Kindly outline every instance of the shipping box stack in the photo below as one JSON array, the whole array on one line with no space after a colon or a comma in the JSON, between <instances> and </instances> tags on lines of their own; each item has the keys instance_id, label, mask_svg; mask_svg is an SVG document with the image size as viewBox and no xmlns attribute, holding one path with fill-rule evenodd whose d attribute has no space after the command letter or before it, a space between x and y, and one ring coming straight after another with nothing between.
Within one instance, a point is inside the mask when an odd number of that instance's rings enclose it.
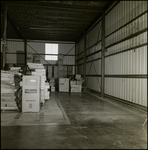
<instances>
[{"instance_id":1,"label":"shipping box stack","mask_svg":"<svg viewBox=\"0 0 148 150\"><path fill-rule=\"evenodd\" d=\"M39 76L41 77L41 96L40 103L44 105L45 101L45 88L46 74L46 70L44 69L35 69L35 72L32 72L32 75Z\"/></svg>"},{"instance_id":2,"label":"shipping box stack","mask_svg":"<svg viewBox=\"0 0 148 150\"><path fill-rule=\"evenodd\" d=\"M15 100L16 96L15 98L15 93L16 89L15 88L14 75L16 72L15 73L11 71L5 71L1 70L1 110L18 110L18 108ZM19 72L18 74L20 74Z\"/></svg>"},{"instance_id":3,"label":"shipping box stack","mask_svg":"<svg viewBox=\"0 0 148 150\"><path fill-rule=\"evenodd\" d=\"M55 92L55 78L50 78L50 83L49 81L50 85L51 92Z\"/></svg>"},{"instance_id":4,"label":"shipping box stack","mask_svg":"<svg viewBox=\"0 0 148 150\"><path fill-rule=\"evenodd\" d=\"M49 89L50 91L50 86L48 82L45 82L45 100L49 100L50 98L50 92Z\"/></svg>"},{"instance_id":5,"label":"shipping box stack","mask_svg":"<svg viewBox=\"0 0 148 150\"><path fill-rule=\"evenodd\" d=\"M70 81L71 92L81 92L82 91L82 87L83 79L82 80L81 75L78 74L77 73L75 78L77 79L74 81Z\"/></svg>"},{"instance_id":6,"label":"shipping box stack","mask_svg":"<svg viewBox=\"0 0 148 150\"><path fill-rule=\"evenodd\" d=\"M69 78L59 78L59 92L69 92Z\"/></svg>"},{"instance_id":7,"label":"shipping box stack","mask_svg":"<svg viewBox=\"0 0 148 150\"><path fill-rule=\"evenodd\" d=\"M37 112L37 114L40 110L40 92L41 88L40 90L41 86L40 83L41 79L40 78L42 77L38 76L30 76L24 75L23 78L23 84L22 89L23 87L22 94L22 112Z\"/></svg>"},{"instance_id":8,"label":"shipping box stack","mask_svg":"<svg viewBox=\"0 0 148 150\"><path fill-rule=\"evenodd\" d=\"M40 103L44 105L45 101L45 88L46 74L46 70L44 66L42 65L44 64L34 63L27 63L29 68L32 69L34 69L34 71L32 71L32 75L35 76L40 76L41 80L41 85L40 83L41 88L40 86L41 91L40 92L41 96L40 99Z\"/></svg>"}]
</instances>

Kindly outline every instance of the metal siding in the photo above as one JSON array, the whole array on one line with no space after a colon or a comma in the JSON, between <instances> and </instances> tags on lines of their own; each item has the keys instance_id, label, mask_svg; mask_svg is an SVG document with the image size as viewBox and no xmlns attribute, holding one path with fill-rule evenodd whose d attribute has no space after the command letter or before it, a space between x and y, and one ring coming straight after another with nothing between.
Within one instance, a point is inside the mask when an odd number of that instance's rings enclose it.
<instances>
[{"instance_id":1,"label":"metal siding","mask_svg":"<svg viewBox=\"0 0 148 150\"><path fill-rule=\"evenodd\" d=\"M15 63L13 64L17 63L17 54L6 54L6 63Z\"/></svg>"},{"instance_id":2,"label":"metal siding","mask_svg":"<svg viewBox=\"0 0 148 150\"><path fill-rule=\"evenodd\" d=\"M87 80L87 88L100 92L101 92L100 88L101 84L101 78L99 77L87 77L86 82ZM96 83L97 83L97 84L96 85Z\"/></svg>"},{"instance_id":3,"label":"metal siding","mask_svg":"<svg viewBox=\"0 0 148 150\"><path fill-rule=\"evenodd\" d=\"M147 56L147 46L143 46L143 47L135 49L135 50L128 51L123 53L118 53L120 54L110 56L105 58L105 74L147 74Z\"/></svg>"},{"instance_id":4,"label":"metal siding","mask_svg":"<svg viewBox=\"0 0 148 150\"><path fill-rule=\"evenodd\" d=\"M66 65L75 65L75 56L65 56L63 60L63 64Z\"/></svg>"},{"instance_id":5,"label":"metal siding","mask_svg":"<svg viewBox=\"0 0 148 150\"><path fill-rule=\"evenodd\" d=\"M105 56L109 57L105 57L105 75L123 75L128 74L132 75L137 74L147 74L147 45L138 48L134 48L129 51L122 52L114 55L108 56L108 55L128 49L137 46L141 44L147 43L147 32L144 32L130 39L128 39L113 46L106 49ZM145 106L147 106L147 79L143 78L105 78L105 93L131 102ZM121 1L106 15L105 20L106 24L105 25L105 37L139 15L147 10L147 1ZM146 13L129 24L112 34L105 39L105 47L113 43L123 39L133 34L146 28L147 26L147 13ZM87 48L95 43L96 41L98 30L99 25L98 25L87 34ZM87 87L94 90L98 91L98 85L97 77L87 77L88 82L87 83ZM95 74L95 72L92 62L88 62L90 63L86 63L86 74L91 74ZM100 64L102 63L98 60L93 62L95 67L97 68L97 73L100 74L101 72ZM81 42L77 45L79 45L78 49L79 53L84 50L84 43L82 39ZM96 46L94 46L87 51L87 55L88 55L96 51L99 48ZM97 54L88 57L86 61L91 61L93 57L93 59L99 58L101 53ZM83 64L80 66L78 66L78 70L83 73ZM79 57L79 58L83 57L83 53ZM84 61L82 59L79 63ZM90 73L89 72L90 66L91 68Z\"/></svg>"},{"instance_id":6,"label":"metal siding","mask_svg":"<svg viewBox=\"0 0 148 150\"><path fill-rule=\"evenodd\" d=\"M60 51L58 53L61 53L61 54L67 54L67 53L72 55L75 55L75 44L60 44L58 45L58 50ZM70 51L69 53L67 52ZM71 50L71 51L70 50Z\"/></svg>"},{"instance_id":7,"label":"metal siding","mask_svg":"<svg viewBox=\"0 0 148 150\"><path fill-rule=\"evenodd\" d=\"M6 52L12 52L16 53L18 51L24 51L24 42L8 41L7 40L7 45L8 51Z\"/></svg>"},{"instance_id":8,"label":"metal siding","mask_svg":"<svg viewBox=\"0 0 148 150\"><path fill-rule=\"evenodd\" d=\"M83 64L81 65L79 65L77 71L77 73L83 75Z\"/></svg>"},{"instance_id":9,"label":"metal siding","mask_svg":"<svg viewBox=\"0 0 148 150\"><path fill-rule=\"evenodd\" d=\"M139 79L123 78L105 78L105 94L108 94L118 98L124 99L126 100L140 105L147 106L147 79Z\"/></svg>"},{"instance_id":10,"label":"metal siding","mask_svg":"<svg viewBox=\"0 0 148 150\"><path fill-rule=\"evenodd\" d=\"M7 52L10 53L8 52L12 53L10 52L14 53L17 53L17 51L24 51L24 42L20 41L7 41L7 48L8 48ZM17 63L17 59L15 58L17 58L17 54L6 54L6 63Z\"/></svg>"}]
</instances>

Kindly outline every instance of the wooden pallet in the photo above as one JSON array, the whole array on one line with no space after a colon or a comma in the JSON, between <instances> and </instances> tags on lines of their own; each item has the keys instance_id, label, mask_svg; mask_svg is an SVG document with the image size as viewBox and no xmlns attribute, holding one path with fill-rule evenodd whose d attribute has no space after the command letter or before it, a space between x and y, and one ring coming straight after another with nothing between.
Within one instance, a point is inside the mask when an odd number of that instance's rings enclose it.
<instances>
[{"instance_id":1,"label":"wooden pallet","mask_svg":"<svg viewBox=\"0 0 148 150\"><path fill-rule=\"evenodd\" d=\"M14 110L18 110L18 107L1 107L1 111L2 111L5 112L3 111Z\"/></svg>"}]
</instances>

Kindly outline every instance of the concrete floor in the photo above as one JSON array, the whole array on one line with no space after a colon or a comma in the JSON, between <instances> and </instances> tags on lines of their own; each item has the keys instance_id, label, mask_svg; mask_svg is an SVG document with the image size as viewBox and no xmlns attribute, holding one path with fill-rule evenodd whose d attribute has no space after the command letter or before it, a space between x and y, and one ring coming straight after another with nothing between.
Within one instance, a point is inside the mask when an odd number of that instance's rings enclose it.
<instances>
[{"instance_id":1,"label":"concrete floor","mask_svg":"<svg viewBox=\"0 0 148 150\"><path fill-rule=\"evenodd\" d=\"M1 126L1 149L147 149L147 122L143 128L142 125L147 117L147 113L144 113L138 110L124 105L116 102L112 100L108 99L103 100L96 97L87 92L77 93L60 93L56 92L51 94L51 98L55 99L60 102L62 112L67 114L70 124L41 125L15 126Z\"/></svg>"}]
</instances>

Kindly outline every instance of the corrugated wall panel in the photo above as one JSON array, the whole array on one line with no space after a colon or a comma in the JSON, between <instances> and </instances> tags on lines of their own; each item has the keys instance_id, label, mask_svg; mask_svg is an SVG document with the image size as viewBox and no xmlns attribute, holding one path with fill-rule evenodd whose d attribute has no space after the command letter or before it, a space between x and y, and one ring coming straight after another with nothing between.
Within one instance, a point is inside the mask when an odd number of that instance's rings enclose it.
<instances>
[{"instance_id":1,"label":"corrugated wall panel","mask_svg":"<svg viewBox=\"0 0 148 150\"><path fill-rule=\"evenodd\" d=\"M109 78L105 77L105 93L115 97L130 101L140 105L147 106L147 78L124 78L124 75L143 75L147 74L147 31L143 31L147 28L147 1L120 1L105 17L105 45L106 49L105 56L105 75L123 75L122 78L115 78L115 76ZM98 32L98 25L87 34L87 47L90 46L96 42L96 36ZM100 57L100 55L96 54L88 57L86 61L90 63L86 63L86 72L91 75L92 74L96 74L91 61L92 59L96 59ZM98 84L96 80L98 78L94 77L87 76L88 81L87 86L91 89L98 91ZM98 48L94 47L90 48L86 53L88 55L94 52ZM97 72L101 74L100 68L96 66L98 63L94 65L98 68ZM90 66L93 68L89 71ZM78 67L78 69L82 68L82 66ZM137 20L133 18L138 17ZM127 23L126 27L124 25ZM123 27L120 29L118 28Z\"/></svg>"},{"instance_id":2,"label":"corrugated wall panel","mask_svg":"<svg viewBox=\"0 0 148 150\"><path fill-rule=\"evenodd\" d=\"M67 53L71 55L75 55L75 44L60 44L58 45L58 50L60 50L58 51L59 54L67 54ZM69 52L69 53L68 52Z\"/></svg>"},{"instance_id":3,"label":"corrugated wall panel","mask_svg":"<svg viewBox=\"0 0 148 150\"><path fill-rule=\"evenodd\" d=\"M94 44L98 41L101 40L101 22L97 24L86 36L86 48L87 48Z\"/></svg>"},{"instance_id":4,"label":"corrugated wall panel","mask_svg":"<svg viewBox=\"0 0 148 150\"><path fill-rule=\"evenodd\" d=\"M8 48L7 52L12 52L16 53L18 51L24 51L24 42L18 41L7 41L7 48Z\"/></svg>"},{"instance_id":5,"label":"corrugated wall panel","mask_svg":"<svg viewBox=\"0 0 148 150\"><path fill-rule=\"evenodd\" d=\"M77 69L77 74L83 75L83 64L81 65L79 65Z\"/></svg>"},{"instance_id":6,"label":"corrugated wall panel","mask_svg":"<svg viewBox=\"0 0 148 150\"><path fill-rule=\"evenodd\" d=\"M101 86L100 88L101 84L101 78L99 77L88 77L86 78L87 84L87 88L100 92L101 90L100 91Z\"/></svg>"},{"instance_id":7,"label":"corrugated wall panel","mask_svg":"<svg viewBox=\"0 0 148 150\"><path fill-rule=\"evenodd\" d=\"M147 46L142 46L144 47L139 48L129 51L122 53L118 53L120 54L110 56L105 58L105 74L123 74L147 74Z\"/></svg>"},{"instance_id":8,"label":"corrugated wall panel","mask_svg":"<svg viewBox=\"0 0 148 150\"><path fill-rule=\"evenodd\" d=\"M17 55L15 54L6 54L6 63L10 63L14 64L17 63Z\"/></svg>"},{"instance_id":9,"label":"corrugated wall panel","mask_svg":"<svg viewBox=\"0 0 148 150\"><path fill-rule=\"evenodd\" d=\"M101 65L101 60L96 60L98 61L92 61L94 62L87 63L86 72L87 75L91 74L94 75L100 75L101 73L101 69L100 71Z\"/></svg>"},{"instance_id":10,"label":"corrugated wall panel","mask_svg":"<svg viewBox=\"0 0 148 150\"><path fill-rule=\"evenodd\" d=\"M24 42L22 41L7 41L7 49L8 47L7 53L17 53L17 51L21 51L24 52ZM13 64L17 63L17 59L15 58L17 58L17 54L6 54L6 63L15 63Z\"/></svg>"},{"instance_id":11,"label":"corrugated wall panel","mask_svg":"<svg viewBox=\"0 0 148 150\"><path fill-rule=\"evenodd\" d=\"M75 65L75 57L73 56L65 56L63 60L63 64L66 65Z\"/></svg>"},{"instance_id":12,"label":"corrugated wall panel","mask_svg":"<svg viewBox=\"0 0 148 150\"><path fill-rule=\"evenodd\" d=\"M119 98L135 103L140 105L147 106L147 79L139 79L133 78L135 79L127 78L105 78L105 93L113 96Z\"/></svg>"}]
</instances>

